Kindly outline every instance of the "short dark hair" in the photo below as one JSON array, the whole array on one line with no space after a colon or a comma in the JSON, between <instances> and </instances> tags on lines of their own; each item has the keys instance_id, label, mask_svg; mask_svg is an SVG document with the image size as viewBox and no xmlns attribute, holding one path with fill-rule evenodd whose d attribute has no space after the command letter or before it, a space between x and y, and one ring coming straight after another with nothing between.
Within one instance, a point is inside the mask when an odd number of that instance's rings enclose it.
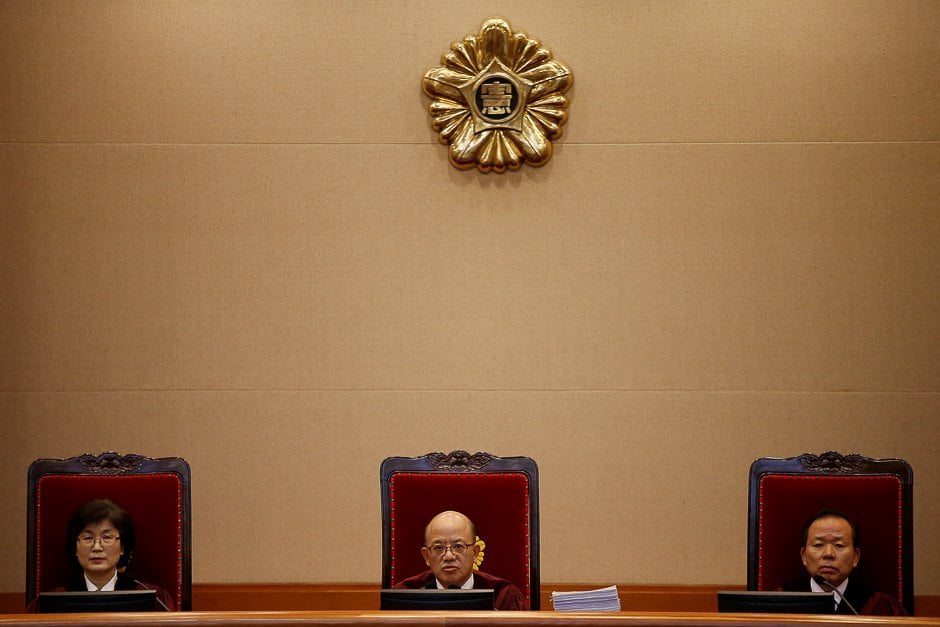
<instances>
[{"instance_id":1,"label":"short dark hair","mask_svg":"<svg viewBox=\"0 0 940 627\"><path fill-rule=\"evenodd\" d=\"M860 533L858 528L854 521L847 515L841 511L825 508L818 511L805 521L802 531L802 546L806 546L809 530L813 523L822 518L839 518L843 519L850 525L852 532L853 547L858 548L860 544Z\"/></svg>"},{"instance_id":2,"label":"short dark hair","mask_svg":"<svg viewBox=\"0 0 940 627\"><path fill-rule=\"evenodd\" d=\"M123 554L117 564L118 570L126 567L133 554L136 538L132 520L128 512L122 507L111 500L103 499L97 499L82 504L72 515L67 526L66 539L66 552L70 562L74 567L79 567L76 552L76 546L79 536L88 525L107 520L118 530Z\"/></svg>"}]
</instances>

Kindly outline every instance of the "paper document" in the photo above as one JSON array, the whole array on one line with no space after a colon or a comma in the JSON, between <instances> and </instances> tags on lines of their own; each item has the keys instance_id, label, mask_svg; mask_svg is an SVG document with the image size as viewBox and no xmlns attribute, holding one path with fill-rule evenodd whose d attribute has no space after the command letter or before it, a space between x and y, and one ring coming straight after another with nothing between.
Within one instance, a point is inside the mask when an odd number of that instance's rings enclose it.
<instances>
[{"instance_id":1,"label":"paper document","mask_svg":"<svg viewBox=\"0 0 940 627\"><path fill-rule=\"evenodd\" d=\"M611 586L601 589L582 591L552 592L552 602L555 611L598 612L619 612L621 608L618 593L616 586Z\"/></svg>"}]
</instances>

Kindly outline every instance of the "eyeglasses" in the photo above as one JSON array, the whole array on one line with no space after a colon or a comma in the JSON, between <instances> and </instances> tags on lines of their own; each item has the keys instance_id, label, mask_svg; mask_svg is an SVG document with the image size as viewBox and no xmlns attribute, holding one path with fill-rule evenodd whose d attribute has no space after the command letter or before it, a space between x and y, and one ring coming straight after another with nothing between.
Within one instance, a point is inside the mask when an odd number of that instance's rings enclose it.
<instances>
[{"instance_id":1,"label":"eyeglasses","mask_svg":"<svg viewBox=\"0 0 940 627\"><path fill-rule=\"evenodd\" d=\"M102 547L112 547L121 537L110 534L105 534L101 536L97 536L90 534L83 534L78 537L77 542L83 546L88 547L92 547L96 542L100 542Z\"/></svg>"},{"instance_id":2,"label":"eyeglasses","mask_svg":"<svg viewBox=\"0 0 940 627\"><path fill-rule=\"evenodd\" d=\"M456 556L464 555L470 547L469 545L462 543L456 543L448 546L437 544L427 547L426 547L432 555L439 558L444 556L448 549Z\"/></svg>"}]
</instances>

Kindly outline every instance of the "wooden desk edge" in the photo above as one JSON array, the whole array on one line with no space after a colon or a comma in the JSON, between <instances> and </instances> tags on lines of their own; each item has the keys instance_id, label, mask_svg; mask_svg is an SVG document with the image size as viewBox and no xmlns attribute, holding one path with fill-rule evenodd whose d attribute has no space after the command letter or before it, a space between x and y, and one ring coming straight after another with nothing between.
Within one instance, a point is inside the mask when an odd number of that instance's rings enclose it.
<instances>
[{"instance_id":1,"label":"wooden desk edge","mask_svg":"<svg viewBox=\"0 0 940 627\"><path fill-rule=\"evenodd\" d=\"M806 627L835 627L851 625L926 627L940 627L940 617L867 617L800 615L771 615L692 612L655 612L577 613L544 611L530 612L415 612L359 611L264 611L196 612L116 614L0 614L0 625L7 627L91 627L97 625L131 625L135 627L170 627L174 626L213 627L255 627L263 625L278 627L435 627L479 627L504 625L514 627L737 627L745 625L764 627L799 625Z\"/></svg>"}]
</instances>

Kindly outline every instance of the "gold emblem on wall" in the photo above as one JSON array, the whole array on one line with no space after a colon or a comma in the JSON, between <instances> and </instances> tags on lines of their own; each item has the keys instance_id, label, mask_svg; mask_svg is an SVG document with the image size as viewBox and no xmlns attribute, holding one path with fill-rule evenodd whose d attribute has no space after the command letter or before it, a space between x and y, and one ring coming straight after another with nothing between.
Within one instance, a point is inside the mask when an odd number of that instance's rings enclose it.
<instances>
[{"instance_id":1,"label":"gold emblem on wall","mask_svg":"<svg viewBox=\"0 0 940 627\"><path fill-rule=\"evenodd\" d=\"M564 95L574 80L567 67L552 58L552 53L538 41L521 32L513 33L506 20L496 18L485 21L478 34L451 44L451 51L441 57L441 66L427 72L422 81L423 90L432 100L429 106L432 129L439 133L439 141L448 146L451 164L460 169L478 168L481 172L517 170L523 165L542 166L552 157L552 141L561 136L563 124L567 121L567 99Z\"/></svg>"}]
</instances>

